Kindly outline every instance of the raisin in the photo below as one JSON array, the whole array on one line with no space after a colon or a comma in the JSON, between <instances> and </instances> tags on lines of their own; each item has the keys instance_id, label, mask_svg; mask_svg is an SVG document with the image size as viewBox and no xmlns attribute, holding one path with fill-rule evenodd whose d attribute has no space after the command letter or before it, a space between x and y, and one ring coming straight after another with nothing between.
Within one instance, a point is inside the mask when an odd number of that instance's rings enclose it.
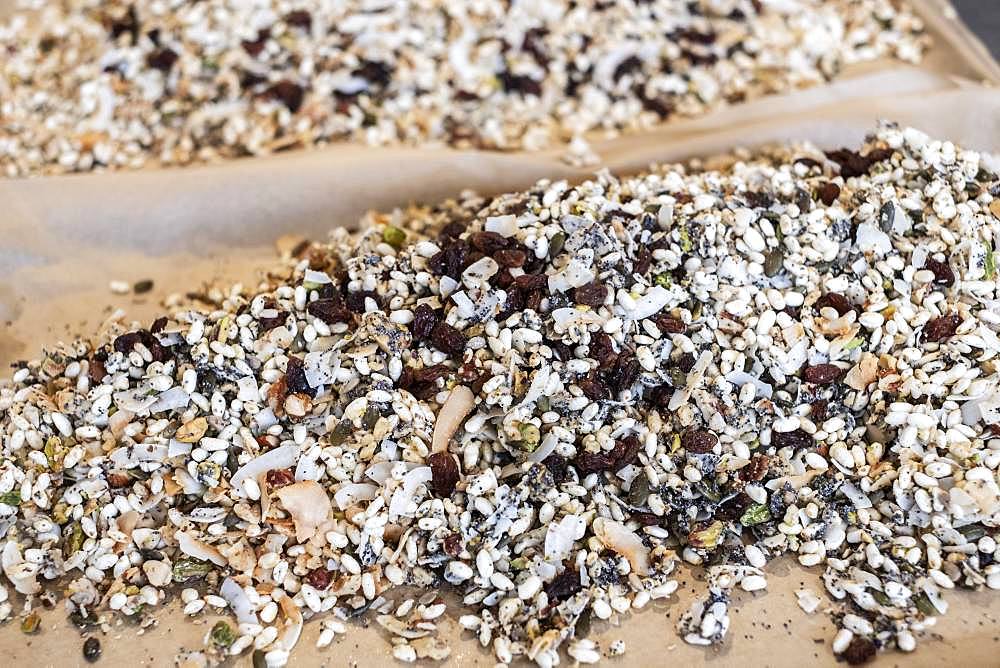
<instances>
[{"instance_id":1,"label":"raisin","mask_svg":"<svg viewBox=\"0 0 1000 668\"><path fill-rule=\"evenodd\" d=\"M108 486L114 489L118 489L128 486L130 479L126 474L122 473L113 472L107 475Z\"/></svg>"},{"instance_id":2,"label":"raisin","mask_svg":"<svg viewBox=\"0 0 1000 668\"><path fill-rule=\"evenodd\" d=\"M527 253L519 249L502 249L494 253L493 258L500 266L510 268L519 268L523 266L527 259Z\"/></svg>"},{"instance_id":3,"label":"raisin","mask_svg":"<svg viewBox=\"0 0 1000 668\"><path fill-rule=\"evenodd\" d=\"M474 248L484 253L491 254L508 247L508 242L507 238L496 232L484 231L474 233L469 237L469 241Z\"/></svg>"},{"instance_id":4,"label":"raisin","mask_svg":"<svg viewBox=\"0 0 1000 668\"><path fill-rule=\"evenodd\" d=\"M380 61L364 60L361 65L352 72L352 75L364 79L370 83L376 88L384 88L390 84L392 79L393 69L390 65Z\"/></svg>"},{"instance_id":5,"label":"raisin","mask_svg":"<svg viewBox=\"0 0 1000 668\"><path fill-rule=\"evenodd\" d=\"M288 316L288 312L279 310L275 316L271 317L259 317L258 320L260 331L262 333L269 331L285 324Z\"/></svg>"},{"instance_id":6,"label":"raisin","mask_svg":"<svg viewBox=\"0 0 1000 668\"><path fill-rule=\"evenodd\" d=\"M414 369L410 367L405 368L398 381L398 386L408 391L419 399L428 399L438 392L437 379L449 373L450 369L442 363L420 369Z\"/></svg>"},{"instance_id":7,"label":"raisin","mask_svg":"<svg viewBox=\"0 0 1000 668\"><path fill-rule=\"evenodd\" d=\"M693 353L685 352L680 355L677 360L677 366L679 370L685 373L689 373L693 369L696 359Z\"/></svg>"},{"instance_id":8,"label":"raisin","mask_svg":"<svg viewBox=\"0 0 1000 668\"><path fill-rule=\"evenodd\" d=\"M317 568L310 571L305 577L306 582L315 589L321 591L325 590L330 586L332 579L332 572L324 568Z\"/></svg>"},{"instance_id":9,"label":"raisin","mask_svg":"<svg viewBox=\"0 0 1000 668\"><path fill-rule=\"evenodd\" d=\"M267 472L265 478L268 485L273 489L278 489L293 484L295 480L293 471L290 467L285 469L272 469Z\"/></svg>"},{"instance_id":10,"label":"raisin","mask_svg":"<svg viewBox=\"0 0 1000 668\"><path fill-rule=\"evenodd\" d=\"M772 431L771 444L776 448L791 447L796 450L812 446L814 442L812 436L800 428L792 431L785 432Z\"/></svg>"},{"instance_id":11,"label":"raisin","mask_svg":"<svg viewBox=\"0 0 1000 668\"><path fill-rule=\"evenodd\" d=\"M455 458L447 452L437 452L428 456L427 462L432 471L431 487L435 495L446 498L451 496L460 478L460 473Z\"/></svg>"},{"instance_id":12,"label":"raisin","mask_svg":"<svg viewBox=\"0 0 1000 668\"><path fill-rule=\"evenodd\" d=\"M96 662L99 658L101 654L101 644L98 638L94 637L90 637L85 640L83 647L83 655L86 660L91 663Z\"/></svg>"},{"instance_id":13,"label":"raisin","mask_svg":"<svg viewBox=\"0 0 1000 668\"><path fill-rule=\"evenodd\" d=\"M544 588L551 605L555 605L570 598L582 589L579 573L575 568L571 566L558 575Z\"/></svg>"},{"instance_id":14,"label":"raisin","mask_svg":"<svg viewBox=\"0 0 1000 668\"><path fill-rule=\"evenodd\" d=\"M613 80L616 82L626 75L642 69L642 62L637 56L633 55L626 58L619 63L615 69L612 75Z\"/></svg>"},{"instance_id":15,"label":"raisin","mask_svg":"<svg viewBox=\"0 0 1000 668\"><path fill-rule=\"evenodd\" d=\"M635 253L635 259L633 263L633 273L642 276L648 273L652 260L652 255L650 250L646 246L642 245L638 247Z\"/></svg>"},{"instance_id":16,"label":"raisin","mask_svg":"<svg viewBox=\"0 0 1000 668\"><path fill-rule=\"evenodd\" d=\"M931 271L934 275L934 283L938 285L949 287L953 285L955 281L955 274L948 263L938 261L929 256L925 261L923 268Z\"/></svg>"},{"instance_id":17,"label":"raisin","mask_svg":"<svg viewBox=\"0 0 1000 668\"><path fill-rule=\"evenodd\" d=\"M310 386L305 374L303 362L300 358L292 356L288 358L285 375L285 381L288 392L293 393L301 393L306 394L311 397L315 397L317 391Z\"/></svg>"},{"instance_id":18,"label":"raisin","mask_svg":"<svg viewBox=\"0 0 1000 668\"><path fill-rule=\"evenodd\" d=\"M264 94L267 97L281 101L291 113L296 113L300 108L304 98L305 92L304 88L300 85L288 80L283 80L274 84L267 89Z\"/></svg>"},{"instance_id":19,"label":"raisin","mask_svg":"<svg viewBox=\"0 0 1000 668\"><path fill-rule=\"evenodd\" d=\"M924 327L923 333L925 341L932 342L940 342L954 336L959 326L962 322L960 316L953 314L938 317L929 321Z\"/></svg>"},{"instance_id":20,"label":"raisin","mask_svg":"<svg viewBox=\"0 0 1000 668\"><path fill-rule=\"evenodd\" d=\"M311 29L312 23L312 18L310 13L305 10L294 10L286 15L284 21L290 26L298 27L307 30Z\"/></svg>"},{"instance_id":21,"label":"raisin","mask_svg":"<svg viewBox=\"0 0 1000 668\"><path fill-rule=\"evenodd\" d=\"M847 297L838 293L826 293L816 300L813 306L814 310L818 312L823 308L833 308L841 317L854 309Z\"/></svg>"},{"instance_id":22,"label":"raisin","mask_svg":"<svg viewBox=\"0 0 1000 668\"><path fill-rule=\"evenodd\" d=\"M674 388L667 384L651 388L646 398L651 405L661 408L667 408L674 392Z\"/></svg>"},{"instance_id":23,"label":"raisin","mask_svg":"<svg viewBox=\"0 0 1000 668\"><path fill-rule=\"evenodd\" d=\"M655 318L654 321L658 328L662 333L675 334L683 334L686 330L686 325L681 319L666 315L660 315Z\"/></svg>"},{"instance_id":24,"label":"raisin","mask_svg":"<svg viewBox=\"0 0 1000 668\"><path fill-rule=\"evenodd\" d=\"M636 435L631 435L623 439L618 440L610 452L591 453L586 451L579 453L574 461L575 466L581 473L588 474L594 472L609 471L617 471L635 461L642 446L641 442Z\"/></svg>"},{"instance_id":25,"label":"raisin","mask_svg":"<svg viewBox=\"0 0 1000 668\"><path fill-rule=\"evenodd\" d=\"M557 484L561 483L567 479L568 469L568 463L566 459L560 455L553 453L541 462L549 471L552 475L555 483Z\"/></svg>"},{"instance_id":26,"label":"raisin","mask_svg":"<svg viewBox=\"0 0 1000 668\"><path fill-rule=\"evenodd\" d=\"M660 525L662 518L650 512L636 512L631 514L630 518L638 523L642 526L656 526Z\"/></svg>"},{"instance_id":27,"label":"raisin","mask_svg":"<svg viewBox=\"0 0 1000 668\"><path fill-rule=\"evenodd\" d=\"M471 262L470 258L471 248L468 242L460 239L455 239L445 245L439 252L429 259L428 265L432 272L438 275L446 275L455 280L460 280L461 274Z\"/></svg>"},{"instance_id":28,"label":"raisin","mask_svg":"<svg viewBox=\"0 0 1000 668\"><path fill-rule=\"evenodd\" d=\"M529 76L525 75L517 75L513 74L509 71L505 71L497 75L506 93L507 92L519 92L523 95L532 95L537 97L541 97L541 84Z\"/></svg>"},{"instance_id":29,"label":"raisin","mask_svg":"<svg viewBox=\"0 0 1000 668\"><path fill-rule=\"evenodd\" d=\"M138 330L121 335L115 339L113 346L116 351L123 353L127 355L131 352L135 345L141 343L150 353L152 361L157 362L163 362L171 358L171 353L169 349L161 344L155 335L146 330Z\"/></svg>"},{"instance_id":30,"label":"raisin","mask_svg":"<svg viewBox=\"0 0 1000 668\"><path fill-rule=\"evenodd\" d=\"M348 293L345 302L349 310L358 314L362 314L366 312L366 303L367 299L373 299L378 308L382 308L382 300L376 292L372 291L354 291Z\"/></svg>"},{"instance_id":31,"label":"raisin","mask_svg":"<svg viewBox=\"0 0 1000 668\"><path fill-rule=\"evenodd\" d=\"M538 290L547 289L548 285L548 277L543 274L524 274L514 278L514 285L519 288L525 290Z\"/></svg>"},{"instance_id":32,"label":"raisin","mask_svg":"<svg viewBox=\"0 0 1000 668\"><path fill-rule=\"evenodd\" d=\"M433 328L431 338L432 343L441 351L452 355L460 355L464 350L466 343L466 339L464 335L451 325L443 322L438 322Z\"/></svg>"},{"instance_id":33,"label":"raisin","mask_svg":"<svg viewBox=\"0 0 1000 668\"><path fill-rule=\"evenodd\" d=\"M88 375L93 385L99 385L107 373L104 362L96 357L92 357L89 362Z\"/></svg>"},{"instance_id":34,"label":"raisin","mask_svg":"<svg viewBox=\"0 0 1000 668\"><path fill-rule=\"evenodd\" d=\"M443 542L443 546L444 552L453 558L457 558L461 552L463 548L461 536L459 533L451 533Z\"/></svg>"},{"instance_id":35,"label":"raisin","mask_svg":"<svg viewBox=\"0 0 1000 668\"><path fill-rule=\"evenodd\" d=\"M872 165L891 156L891 152L883 149L876 149L863 156L859 153L848 149L839 149L825 153L828 158L839 165L841 176L845 178L867 175Z\"/></svg>"},{"instance_id":36,"label":"raisin","mask_svg":"<svg viewBox=\"0 0 1000 668\"><path fill-rule=\"evenodd\" d=\"M411 331L414 337L418 339L427 339L431 336L435 326L439 323L439 318L436 311L426 304L419 304L414 311L414 318L411 324Z\"/></svg>"},{"instance_id":37,"label":"raisin","mask_svg":"<svg viewBox=\"0 0 1000 668\"><path fill-rule=\"evenodd\" d=\"M689 429L681 436L681 445L687 452L692 453L702 454L711 452L718 441L718 437L710 431L702 429Z\"/></svg>"},{"instance_id":38,"label":"raisin","mask_svg":"<svg viewBox=\"0 0 1000 668\"><path fill-rule=\"evenodd\" d=\"M148 54L146 58L146 63L148 67L159 70L163 72L168 72L176 62L179 57L177 53L168 48L162 48Z\"/></svg>"},{"instance_id":39,"label":"raisin","mask_svg":"<svg viewBox=\"0 0 1000 668\"><path fill-rule=\"evenodd\" d=\"M577 384L583 392L586 397L594 401L608 398L609 394L608 390L602 382L597 378L593 376L588 376L578 381Z\"/></svg>"},{"instance_id":40,"label":"raisin","mask_svg":"<svg viewBox=\"0 0 1000 668\"><path fill-rule=\"evenodd\" d=\"M589 306L596 309L603 305L608 293L608 289L597 281L593 281L584 285L577 287L574 292L574 297L577 303Z\"/></svg>"},{"instance_id":41,"label":"raisin","mask_svg":"<svg viewBox=\"0 0 1000 668\"><path fill-rule=\"evenodd\" d=\"M439 234L439 239L444 240L452 240L457 238L464 232L466 227L465 223L455 221L450 223L449 223L442 228Z\"/></svg>"},{"instance_id":42,"label":"raisin","mask_svg":"<svg viewBox=\"0 0 1000 668\"><path fill-rule=\"evenodd\" d=\"M817 195L820 201L826 206L830 206L839 198L840 192L840 188L837 184L830 182L824 182L819 185L817 189Z\"/></svg>"},{"instance_id":43,"label":"raisin","mask_svg":"<svg viewBox=\"0 0 1000 668\"><path fill-rule=\"evenodd\" d=\"M738 478L744 482L759 481L764 478L767 472L769 464L769 457L760 453L756 453L752 457L749 463L738 471Z\"/></svg>"},{"instance_id":44,"label":"raisin","mask_svg":"<svg viewBox=\"0 0 1000 668\"><path fill-rule=\"evenodd\" d=\"M168 322L168 318L166 316L162 316L155 319L152 324L150 328L150 332L154 334L161 332L166 326Z\"/></svg>"},{"instance_id":45,"label":"raisin","mask_svg":"<svg viewBox=\"0 0 1000 668\"><path fill-rule=\"evenodd\" d=\"M872 660L876 654L876 648L873 642L860 636L855 636L851 642L841 655L850 665L858 665L866 663Z\"/></svg>"},{"instance_id":46,"label":"raisin","mask_svg":"<svg viewBox=\"0 0 1000 668\"><path fill-rule=\"evenodd\" d=\"M810 419L814 422L821 422L826 420L828 411L828 400L814 400L810 405Z\"/></svg>"},{"instance_id":47,"label":"raisin","mask_svg":"<svg viewBox=\"0 0 1000 668\"><path fill-rule=\"evenodd\" d=\"M592 335L588 351L588 355L599 363L600 368L604 369L611 368L616 363L618 355L615 351L611 337L602 331Z\"/></svg>"},{"instance_id":48,"label":"raisin","mask_svg":"<svg viewBox=\"0 0 1000 668\"><path fill-rule=\"evenodd\" d=\"M803 377L806 382L819 385L831 384L840 379L844 372L841 368L829 363L824 364L810 365L805 367L803 371Z\"/></svg>"},{"instance_id":49,"label":"raisin","mask_svg":"<svg viewBox=\"0 0 1000 668\"><path fill-rule=\"evenodd\" d=\"M631 350L625 354L619 355L618 360L614 372L608 375L608 381L614 391L620 392L630 388L638 379L642 369L638 361Z\"/></svg>"},{"instance_id":50,"label":"raisin","mask_svg":"<svg viewBox=\"0 0 1000 668\"><path fill-rule=\"evenodd\" d=\"M351 312L340 298L325 298L315 300L307 305L306 309L309 314L329 325L337 323L352 323L354 319Z\"/></svg>"},{"instance_id":51,"label":"raisin","mask_svg":"<svg viewBox=\"0 0 1000 668\"><path fill-rule=\"evenodd\" d=\"M266 28L258 31L256 39L252 40L242 40L241 44L243 48L250 56L255 57L259 55L264 50L267 41L270 37L270 29Z\"/></svg>"}]
</instances>

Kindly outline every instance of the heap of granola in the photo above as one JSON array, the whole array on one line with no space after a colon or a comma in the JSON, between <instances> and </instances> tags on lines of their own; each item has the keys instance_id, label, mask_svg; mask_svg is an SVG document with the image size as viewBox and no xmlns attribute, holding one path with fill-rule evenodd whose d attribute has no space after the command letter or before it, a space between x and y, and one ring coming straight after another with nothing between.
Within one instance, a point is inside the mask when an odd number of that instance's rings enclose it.
<instances>
[{"instance_id":1,"label":"heap of granola","mask_svg":"<svg viewBox=\"0 0 1000 668\"><path fill-rule=\"evenodd\" d=\"M958 587L999 589L1000 325L995 247L1000 233L1000 183L995 159L887 123L859 151L793 146L734 156L722 171L673 165L621 180L604 173L579 186L543 181L529 191L484 200L470 194L444 204L368 216L360 234L338 229L250 291L234 286L213 308L178 306L146 328L111 320L98 337L48 351L0 384L0 536L3 540L0 616L16 614L7 589L17 590L27 615L64 583L69 612L82 624L108 613L147 616L176 584L190 616L228 607L237 625L219 624L210 635L213 651L235 655L255 647L269 666L285 664L305 620L326 613L320 645L328 644L349 617L366 612L394 635L393 655L402 661L449 655L433 621L446 610L436 592L443 582L457 589L469 611L459 621L505 664L522 655L545 667L558 664L561 647L580 663L598 661L602 649L575 631L583 618L615 619L675 592L674 570L680 561L707 568L707 592L678 622L688 643L720 643L727 633L731 591L765 589L767 561L788 553L805 566L821 566L838 632L832 650L855 663L884 648L915 649L915 636L947 611L946 591ZM422 599L400 601L396 587L430 588ZM812 612L822 599L802 589L799 604Z\"/></svg>"},{"instance_id":2,"label":"heap of granola","mask_svg":"<svg viewBox=\"0 0 1000 668\"><path fill-rule=\"evenodd\" d=\"M453 2L446 0L237 1L176 2L71 0L43 4L40 13L15 14L0 29L0 168L10 176L191 163L262 154L348 139L375 145L396 144L538 150L597 129L613 130L645 128L673 115L695 116L717 106L828 81L847 65L888 57L917 62L928 44L920 19L891 0L703 0L699 2L574 0Z\"/></svg>"}]
</instances>

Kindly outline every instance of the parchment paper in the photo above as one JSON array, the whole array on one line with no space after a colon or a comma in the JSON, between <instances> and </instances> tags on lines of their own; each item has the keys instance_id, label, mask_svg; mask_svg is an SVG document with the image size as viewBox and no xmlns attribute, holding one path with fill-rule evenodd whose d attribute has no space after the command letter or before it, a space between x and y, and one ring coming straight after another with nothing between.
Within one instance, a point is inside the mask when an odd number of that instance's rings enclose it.
<instances>
[{"instance_id":1,"label":"parchment paper","mask_svg":"<svg viewBox=\"0 0 1000 668\"><path fill-rule=\"evenodd\" d=\"M124 307L133 318L147 320L159 313L159 302L168 292L197 290L209 281L254 281L256 270L274 262L274 241L287 233L320 239L334 225L352 225L367 208L384 209L414 200L434 201L470 187L486 194L521 188L540 178L585 179L594 169L573 169L559 161L560 150L537 154L370 148L341 144L318 150L190 168L0 181L0 365L38 354L40 348L77 332L91 332L115 308ZM981 150L1000 150L1000 67L962 24L950 18L950 6L938 0L911 1L925 18L937 45L920 68L887 62L861 67L830 84L725 109L698 119L672 122L650 133L592 141L604 164L617 172L635 171L654 161L676 161L779 140L811 140L824 147L856 146L879 118L892 119ZM804 585L823 593L816 569L805 570L789 559L770 565L768 592L736 595L729 638L721 647L704 649L685 645L673 628L694 593L704 593L696 572L682 571L684 584L675 596L627 619L625 626L594 625L601 647L618 638L626 640L627 654L605 665L794 666L835 664L829 647L835 630L825 614L805 615L795 603L794 591ZM888 654L877 659L876 665L936 666L948 662L963 666L1000 666L1000 597L986 592L957 592L948 597L953 607L932 632L923 635L916 655ZM99 665L171 665L178 649L201 649L204 634L220 616L209 614L192 623L170 605L156 627L136 636L137 629L125 624L100 637L105 651ZM20 634L15 623L0 627L0 651L15 666L82 666L82 635L66 623L61 608L44 614L41 633L30 638ZM362 622L324 651L314 649L319 625L309 623L292 659L294 666L392 665L385 635ZM454 626L460 610L456 605L443 625L454 655L445 665L493 666L492 654ZM154 290L140 297L111 295L107 284L111 280L154 279Z\"/></svg>"}]
</instances>

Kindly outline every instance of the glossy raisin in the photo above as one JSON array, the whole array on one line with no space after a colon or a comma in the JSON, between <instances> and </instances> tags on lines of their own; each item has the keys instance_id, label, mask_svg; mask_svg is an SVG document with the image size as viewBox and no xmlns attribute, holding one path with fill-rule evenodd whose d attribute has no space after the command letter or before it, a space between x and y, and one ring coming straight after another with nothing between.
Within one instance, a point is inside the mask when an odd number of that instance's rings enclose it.
<instances>
[{"instance_id":1,"label":"glossy raisin","mask_svg":"<svg viewBox=\"0 0 1000 668\"><path fill-rule=\"evenodd\" d=\"M451 355L461 355L464 350L466 343L466 338L462 333L452 326L443 322L438 322L434 327L430 338L433 344L441 351Z\"/></svg>"},{"instance_id":2,"label":"glossy raisin","mask_svg":"<svg viewBox=\"0 0 1000 668\"><path fill-rule=\"evenodd\" d=\"M592 281L575 289L574 296L576 302L593 308L598 308L603 305L608 293L608 289L603 285L596 281Z\"/></svg>"},{"instance_id":3,"label":"glossy raisin","mask_svg":"<svg viewBox=\"0 0 1000 668\"><path fill-rule=\"evenodd\" d=\"M812 436L800 428L792 431L784 432L772 431L771 441L771 445L778 449L786 447L791 447L795 450L813 446L814 442Z\"/></svg>"},{"instance_id":4,"label":"glossy raisin","mask_svg":"<svg viewBox=\"0 0 1000 668\"><path fill-rule=\"evenodd\" d=\"M934 275L934 283L942 286L949 287L953 285L955 281L955 275L948 262L941 262L929 256L925 261L923 268L931 271Z\"/></svg>"},{"instance_id":5,"label":"glossy raisin","mask_svg":"<svg viewBox=\"0 0 1000 668\"><path fill-rule=\"evenodd\" d=\"M837 184L830 182L822 182L817 189L817 195L820 201L826 206L830 206L839 198L840 192L840 188Z\"/></svg>"},{"instance_id":6,"label":"glossy raisin","mask_svg":"<svg viewBox=\"0 0 1000 668\"><path fill-rule=\"evenodd\" d=\"M331 298L319 299L309 303L306 309L309 314L329 325L337 323L352 323L354 319L350 309L344 303L339 297L337 298ZM282 317L282 323L287 315Z\"/></svg>"},{"instance_id":7,"label":"glossy raisin","mask_svg":"<svg viewBox=\"0 0 1000 668\"><path fill-rule=\"evenodd\" d=\"M822 309L827 307L832 308L841 316L842 316L854 309L847 297L838 293L826 293L816 300L813 306L814 310L818 312Z\"/></svg>"}]
</instances>

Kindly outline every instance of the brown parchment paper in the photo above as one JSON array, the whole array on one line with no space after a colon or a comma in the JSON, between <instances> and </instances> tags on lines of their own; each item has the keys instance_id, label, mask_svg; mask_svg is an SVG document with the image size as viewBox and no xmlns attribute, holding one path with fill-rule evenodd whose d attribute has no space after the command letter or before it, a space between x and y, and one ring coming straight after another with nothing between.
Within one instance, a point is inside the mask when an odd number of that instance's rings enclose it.
<instances>
[{"instance_id":1,"label":"brown parchment paper","mask_svg":"<svg viewBox=\"0 0 1000 668\"><path fill-rule=\"evenodd\" d=\"M0 365L37 355L40 349L79 332L91 333L117 307L139 320L155 317L165 294L197 290L209 282L255 281L256 271L274 262L276 239L287 234L319 239L334 225L353 225L364 210L442 199L467 187L490 194L525 187L540 178L584 179L596 168L574 169L559 161L560 150L536 154L369 148L345 144L321 149L210 166L0 181ZM618 172L636 171L655 161L676 161L779 140L810 140L824 147L855 146L880 118L891 119L981 150L1000 152L1000 68L942 0L910 0L927 22L936 45L920 68L883 62L853 69L830 84L723 109L698 119L674 121L648 133L592 140L604 166ZM719 648L687 646L673 630L677 619L703 587L699 573L681 567L679 593L624 620L625 624L594 624L594 636L604 649L614 639L626 640L627 654L604 665L669 665L714 667L836 665L829 648L835 629L825 613L804 614L795 603L794 590L805 586L826 597L816 569L805 569L785 558L768 566L770 588L765 592L736 594L729 637ZM889 653L876 659L877 666L1000 666L1000 598L987 592L957 592L948 597L953 607L934 629L922 636L916 654ZM105 634L97 632L104 648L100 666L171 666L179 649L198 650L217 613L186 620L172 603L156 614L157 626L143 631L126 623ZM86 666L81 653L84 636L66 622L61 606L44 614L41 633L23 637L14 622L0 627L0 653L14 666ZM291 666L393 666L386 635L363 619L323 651L314 648L320 625L310 622L292 656ZM493 666L493 655L457 628L458 605L451 607L441 627L454 652L445 665ZM143 296L110 294L108 281L153 279L154 289ZM248 655L234 660L235 665L250 666ZM11 3L0 0L0 16Z\"/></svg>"}]
</instances>

